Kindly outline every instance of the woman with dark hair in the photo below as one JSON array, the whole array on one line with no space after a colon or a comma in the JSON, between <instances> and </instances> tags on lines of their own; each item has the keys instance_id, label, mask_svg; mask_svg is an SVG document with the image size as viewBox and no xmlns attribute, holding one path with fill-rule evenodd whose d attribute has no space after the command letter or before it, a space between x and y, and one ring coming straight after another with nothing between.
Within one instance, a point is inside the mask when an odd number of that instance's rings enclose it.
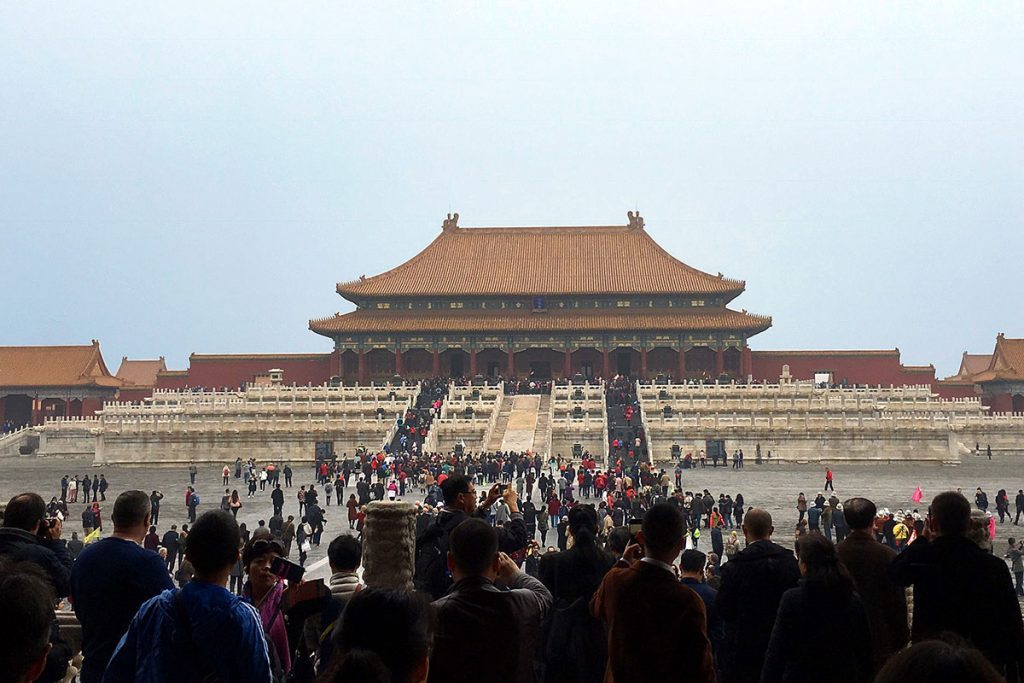
<instances>
[{"instance_id":1,"label":"woman with dark hair","mask_svg":"<svg viewBox=\"0 0 1024 683\"><path fill-rule=\"evenodd\" d=\"M370 588L358 592L349 600L339 621L335 627L332 639L334 654L325 672L320 678L321 683L422 683L427 680L433 635L432 613L430 604L419 594L391 589Z\"/></svg>"},{"instance_id":2,"label":"woman with dark hair","mask_svg":"<svg viewBox=\"0 0 1024 683\"><path fill-rule=\"evenodd\" d=\"M892 657L876 676L875 683L1002 683L1006 680L997 671L982 653L949 634L941 640L926 640L901 651Z\"/></svg>"},{"instance_id":3,"label":"woman with dark hair","mask_svg":"<svg viewBox=\"0 0 1024 683\"><path fill-rule=\"evenodd\" d=\"M873 657L869 625L865 611L854 589L852 579L839 560L834 544L818 532L810 532L797 540L797 554L802 578L798 586L785 592L780 602L761 677L762 683L790 682L818 680L826 671L829 683L868 683L873 677ZM819 635L810 639L806 637L812 632Z\"/></svg>"},{"instance_id":4,"label":"woman with dark hair","mask_svg":"<svg viewBox=\"0 0 1024 683\"><path fill-rule=\"evenodd\" d=\"M269 654L272 667L276 669L275 663L279 664L281 671L286 675L291 669L290 648L287 633L287 627L282 610L282 601L285 588L284 583L269 569L275 557L284 557L284 548L277 540L253 539L244 546L242 552L242 563L248 576L242 591L242 597L254 606L259 613L268 642L274 651Z\"/></svg>"},{"instance_id":5,"label":"woman with dark hair","mask_svg":"<svg viewBox=\"0 0 1024 683\"><path fill-rule=\"evenodd\" d=\"M606 664L607 641L602 623L590 615L589 603L615 559L597 544L598 521L596 512L592 505L578 505L569 510L567 517L567 551L546 554L540 558L539 578L552 593L554 601L545 625L545 637L540 644L540 657L545 663L545 681L597 683L603 680Z\"/></svg>"}]
</instances>

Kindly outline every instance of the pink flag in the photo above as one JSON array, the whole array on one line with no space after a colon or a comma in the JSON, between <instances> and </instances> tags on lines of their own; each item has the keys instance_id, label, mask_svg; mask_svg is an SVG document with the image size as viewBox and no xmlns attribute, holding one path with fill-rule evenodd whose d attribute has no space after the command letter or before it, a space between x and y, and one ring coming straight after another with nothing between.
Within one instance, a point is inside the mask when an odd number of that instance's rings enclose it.
<instances>
[{"instance_id":1,"label":"pink flag","mask_svg":"<svg viewBox=\"0 0 1024 683\"><path fill-rule=\"evenodd\" d=\"M912 496L912 499L915 504L920 504L923 498L923 494L922 489L918 486Z\"/></svg>"}]
</instances>

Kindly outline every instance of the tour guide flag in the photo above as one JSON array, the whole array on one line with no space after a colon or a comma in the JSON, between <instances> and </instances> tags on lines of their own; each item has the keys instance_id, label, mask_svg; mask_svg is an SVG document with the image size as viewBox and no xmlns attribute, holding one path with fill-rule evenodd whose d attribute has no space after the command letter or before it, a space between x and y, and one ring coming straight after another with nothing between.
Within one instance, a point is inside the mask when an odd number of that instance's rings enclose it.
<instances>
[{"instance_id":1,"label":"tour guide flag","mask_svg":"<svg viewBox=\"0 0 1024 683\"><path fill-rule=\"evenodd\" d=\"M97 528L91 532L84 537L83 542L84 544L88 544L92 542L100 540L101 536L101 529Z\"/></svg>"}]
</instances>

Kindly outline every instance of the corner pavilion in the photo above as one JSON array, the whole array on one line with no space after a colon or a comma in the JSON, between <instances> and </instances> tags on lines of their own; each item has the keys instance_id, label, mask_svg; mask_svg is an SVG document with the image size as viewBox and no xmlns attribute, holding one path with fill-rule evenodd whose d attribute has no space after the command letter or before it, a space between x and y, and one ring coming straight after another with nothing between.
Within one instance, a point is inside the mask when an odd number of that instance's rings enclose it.
<instances>
[{"instance_id":1,"label":"corner pavilion","mask_svg":"<svg viewBox=\"0 0 1024 683\"><path fill-rule=\"evenodd\" d=\"M358 308L352 312L310 321L310 330L334 340L336 362L332 371L343 380L365 382L393 377L462 376L558 378L575 376L608 377L618 373L651 377L661 374L675 378L745 378L753 372L748 339L771 326L771 318L731 309L727 306L745 290L745 282L703 272L676 260L650 237L639 214L629 213L627 226L472 228L458 226L458 214L448 215L439 234L424 250L406 262L384 273L336 285L338 293Z\"/></svg>"}]
</instances>

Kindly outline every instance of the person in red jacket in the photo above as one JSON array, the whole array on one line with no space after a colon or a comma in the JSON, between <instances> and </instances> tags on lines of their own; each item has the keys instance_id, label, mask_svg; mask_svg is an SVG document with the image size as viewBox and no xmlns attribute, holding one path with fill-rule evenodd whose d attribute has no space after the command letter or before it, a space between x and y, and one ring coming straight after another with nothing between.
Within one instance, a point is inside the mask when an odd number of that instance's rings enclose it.
<instances>
[{"instance_id":1,"label":"person in red jacket","mask_svg":"<svg viewBox=\"0 0 1024 683\"><path fill-rule=\"evenodd\" d=\"M557 496L553 494L548 498L547 506L552 526L556 526L559 520L559 513L561 506Z\"/></svg>"}]
</instances>

